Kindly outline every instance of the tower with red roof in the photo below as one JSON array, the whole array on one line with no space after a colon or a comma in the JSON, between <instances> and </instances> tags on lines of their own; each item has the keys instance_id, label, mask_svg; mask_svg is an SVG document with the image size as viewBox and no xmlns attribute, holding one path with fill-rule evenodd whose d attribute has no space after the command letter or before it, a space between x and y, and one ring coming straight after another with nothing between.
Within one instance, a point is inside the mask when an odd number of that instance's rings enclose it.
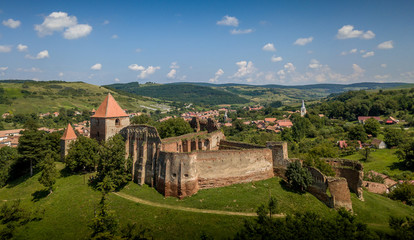
<instances>
[{"instance_id":1,"label":"tower with red roof","mask_svg":"<svg viewBox=\"0 0 414 240\"><path fill-rule=\"evenodd\" d=\"M129 117L125 112L119 105L109 92L107 96L104 100L91 118L91 124L90 137L100 141L104 140L105 141L119 132L122 128L126 127L130 124Z\"/></svg>"},{"instance_id":2,"label":"tower with red roof","mask_svg":"<svg viewBox=\"0 0 414 240\"><path fill-rule=\"evenodd\" d=\"M70 147L70 143L76 140L77 138L77 137L71 125L69 123L68 125L64 132L63 136L62 136L60 141L61 151L61 159L63 163L65 157L67 154Z\"/></svg>"}]
</instances>

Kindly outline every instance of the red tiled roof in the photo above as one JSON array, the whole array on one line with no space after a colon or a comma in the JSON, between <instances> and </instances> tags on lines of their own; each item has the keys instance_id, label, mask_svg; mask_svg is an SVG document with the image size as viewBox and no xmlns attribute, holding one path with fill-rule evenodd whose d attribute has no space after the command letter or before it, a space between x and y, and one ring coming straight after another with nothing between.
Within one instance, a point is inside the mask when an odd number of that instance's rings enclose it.
<instances>
[{"instance_id":1,"label":"red tiled roof","mask_svg":"<svg viewBox=\"0 0 414 240\"><path fill-rule=\"evenodd\" d=\"M114 99L110 93L109 92L107 96L105 99L99 107L98 109L92 117L104 118L107 117L126 117L128 116L125 112L118 104L115 99Z\"/></svg>"},{"instance_id":2,"label":"red tiled roof","mask_svg":"<svg viewBox=\"0 0 414 240\"><path fill-rule=\"evenodd\" d=\"M371 118L373 118L378 121L381 121L381 118L376 116L359 116L358 119L358 121L365 121Z\"/></svg>"},{"instance_id":3,"label":"red tiled roof","mask_svg":"<svg viewBox=\"0 0 414 240\"><path fill-rule=\"evenodd\" d=\"M71 125L69 123L62 137L60 138L63 140L68 140L77 139L77 137Z\"/></svg>"}]
</instances>

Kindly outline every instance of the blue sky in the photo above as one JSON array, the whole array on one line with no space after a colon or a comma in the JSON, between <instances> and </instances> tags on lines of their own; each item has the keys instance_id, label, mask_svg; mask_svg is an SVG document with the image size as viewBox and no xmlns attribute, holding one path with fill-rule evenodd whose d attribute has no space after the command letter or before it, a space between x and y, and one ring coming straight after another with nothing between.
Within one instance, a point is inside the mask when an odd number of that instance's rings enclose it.
<instances>
[{"instance_id":1,"label":"blue sky","mask_svg":"<svg viewBox=\"0 0 414 240\"><path fill-rule=\"evenodd\" d=\"M0 4L0 79L23 79L81 81L99 85L137 81L141 83L149 81L158 83L177 82L196 82L301 85L319 83L350 83L366 81L385 82L414 82L414 1L194 1L40 1L3 0Z\"/></svg>"}]
</instances>

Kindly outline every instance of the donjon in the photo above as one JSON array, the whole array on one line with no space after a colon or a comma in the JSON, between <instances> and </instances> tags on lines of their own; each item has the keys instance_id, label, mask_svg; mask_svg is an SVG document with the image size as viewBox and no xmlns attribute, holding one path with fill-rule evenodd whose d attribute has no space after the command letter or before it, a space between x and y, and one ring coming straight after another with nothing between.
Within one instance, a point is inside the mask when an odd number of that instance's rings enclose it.
<instances>
[{"instance_id":1,"label":"donjon","mask_svg":"<svg viewBox=\"0 0 414 240\"><path fill-rule=\"evenodd\" d=\"M95 113L91 118L91 124L90 137L95 139L99 141L105 141L116 134L122 129L130 124L129 117L125 112L118 104L109 92L107 96L104 100Z\"/></svg>"}]
</instances>

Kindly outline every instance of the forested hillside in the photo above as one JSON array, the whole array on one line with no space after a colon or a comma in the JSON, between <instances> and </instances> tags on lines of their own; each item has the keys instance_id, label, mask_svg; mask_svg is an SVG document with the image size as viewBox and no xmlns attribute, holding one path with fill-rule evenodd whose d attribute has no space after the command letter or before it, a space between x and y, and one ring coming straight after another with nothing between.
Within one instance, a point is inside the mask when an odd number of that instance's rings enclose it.
<instances>
[{"instance_id":1,"label":"forested hillside","mask_svg":"<svg viewBox=\"0 0 414 240\"><path fill-rule=\"evenodd\" d=\"M316 111L319 107L320 112L331 118L340 118L352 121L357 120L357 116L387 116L391 115L402 118L410 118L410 115L414 114L414 88L409 89L391 90L382 90L369 92L364 90L358 91L351 91L341 94L332 96L328 98L320 105L314 106Z\"/></svg>"},{"instance_id":2,"label":"forested hillside","mask_svg":"<svg viewBox=\"0 0 414 240\"><path fill-rule=\"evenodd\" d=\"M115 84L104 86L107 87L112 88L139 95L162 99L166 100L183 102L188 103L205 104L209 105L226 104L240 104L247 103L248 100L237 95L232 93L210 88L211 87L198 86L190 84L174 84L152 85L140 85L134 82L135 83L119 84Z\"/></svg>"}]
</instances>

